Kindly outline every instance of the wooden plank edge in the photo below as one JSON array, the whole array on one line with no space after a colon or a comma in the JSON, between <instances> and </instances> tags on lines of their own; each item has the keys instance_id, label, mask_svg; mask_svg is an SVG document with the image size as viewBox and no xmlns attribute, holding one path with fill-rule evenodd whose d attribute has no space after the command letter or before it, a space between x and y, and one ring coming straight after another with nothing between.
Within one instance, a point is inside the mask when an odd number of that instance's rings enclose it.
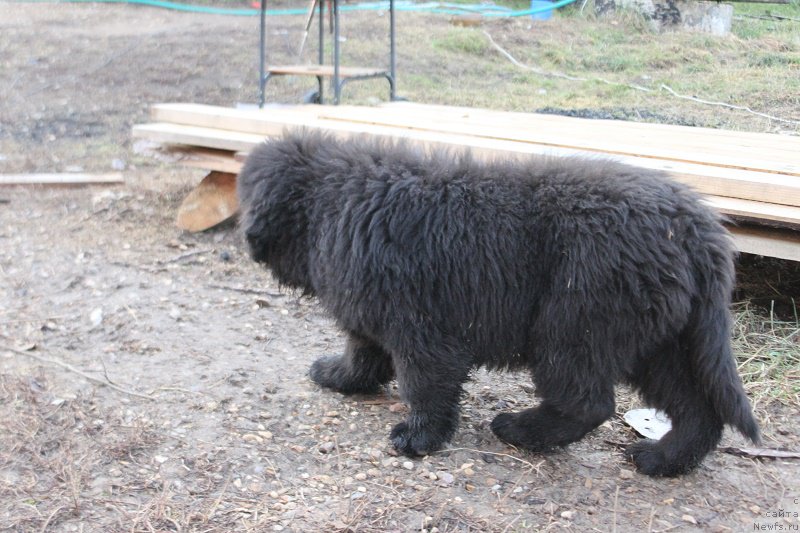
<instances>
[{"instance_id":1,"label":"wooden plank edge","mask_svg":"<svg viewBox=\"0 0 800 533\"><path fill-rule=\"evenodd\" d=\"M795 261L800 261L800 232L771 228L765 228L749 226L738 226L732 225L727 227L732 235L735 243L740 252Z\"/></svg>"},{"instance_id":2,"label":"wooden plank edge","mask_svg":"<svg viewBox=\"0 0 800 533\"><path fill-rule=\"evenodd\" d=\"M36 173L32 174L0 174L0 186L73 186L96 185L109 185L124 184L124 179L121 173L101 173L97 174L79 173Z\"/></svg>"}]
</instances>

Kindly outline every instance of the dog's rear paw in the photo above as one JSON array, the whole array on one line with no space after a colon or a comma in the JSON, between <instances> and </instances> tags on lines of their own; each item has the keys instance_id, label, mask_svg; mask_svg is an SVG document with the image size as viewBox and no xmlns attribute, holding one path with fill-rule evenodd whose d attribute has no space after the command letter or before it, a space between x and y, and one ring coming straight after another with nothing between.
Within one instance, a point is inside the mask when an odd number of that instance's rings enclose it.
<instances>
[{"instance_id":1,"label":"dog's rear paw","mask_svg":"<svg viewBox=\"0 0 800 533\"><path fill-rule=\"evenodd\" d=\"M501 440L513 446L537 453L551 451L555 446L546 440L546 433L531 431L530 427L520 423L520 413L500 413L492 421L490 426L493 433Z\"/></svg>"},{"instance_id":2,"label":"dog's rear paw","mask_svg":"<svg viewBox=\"0 0 800 533\"><path fill-rule=\"evenodd\" d=\"M381 384L373 381L361 380L357 379L349 370L341 355L335 356L331 355L321 357L312 364L309 371L309 376L311 380L323 387L331 389L344 394L375 394L381 390Z\"/></svg>"},{"instance_id":3,"label":"dog's rear paw","mask_svg":"<svg viewBox=\"0 0 800 533\"><path fill-rule=\"evenodd\" d=\"M667 477L673 477L687 473L694 468L695 463L675 461L669 461L658 441L650 439L644 439L628 446L624 451L624 455L632 461L640 473L652 476Z\"/></svg>"}]
</instances>

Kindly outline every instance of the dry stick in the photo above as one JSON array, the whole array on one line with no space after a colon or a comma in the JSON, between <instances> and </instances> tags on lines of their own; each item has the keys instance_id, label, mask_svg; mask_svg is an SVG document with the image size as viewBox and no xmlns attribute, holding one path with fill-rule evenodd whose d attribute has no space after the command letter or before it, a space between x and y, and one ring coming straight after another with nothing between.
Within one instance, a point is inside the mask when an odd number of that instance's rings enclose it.
<instances>
[{"instance_id":1,"label":"dry stick","mask_svg":"<svg viewBox=\"0 0 800 533\"><path fill-rule=\"evenodd\" d=\"M524 464L530 467L531 471L536 471L537 475L541 475L540 471L543 461L541 461L535 465L533 463L512 455L503 453L493 452L469 448L448 448L432 452L432 454L460 451L467 451L476 453L509 458Z\"/></svg>"},{"instance_id":2,"label":"dry stick","mask_svg":"<svg viewBox=\"0 0 800 533\"><path fill-rule=\"evenodd\" d=\"M0 350L8 351L15 354L27 356L40 362L58 366L76 374L90 381L116 390L125 394L149 400L156 400L155 397L139 393L114 384L114 383L97 378L65 362L55 359L44 357L34 353L18 350L4 345L0 345Z\"/></svg>"},{"instance_id":3,"label":"dry stick","mask_svg":"<svg viewBox=\"0 0 800 533\"><path fill-rule=\"evenodd\" d=\"M269 296L276 297L285 297L286 295L272 291L257 289L253 289L236 287L232 286L213 283L209 283L205 285L210 288L225 290L247 294L251 294Z\"/></svg>"},{"instance_id":4,"label":"dry stick","mask_svg":"<svg viewBox=\"0 0 800 533\"><path fill-rule=\"evenodd\" d=\"M561 72L551 72L522 63L515 58L498 44L494 40L486 30L483 30L491 45L511 62L520 68L525 69L544 76L566 79L572 81L593 81L615 86L620 86L644 92L654 92L654 89L649 88L634 84L615 82L601 78L588 78L572 76ZM677 98L684 99L707 105L722 107L742 111L775 121L789 124L800 125L800 121L791 119L787 119L755 111L748 107L731 104L724 102L717 102L680 94L665 84L661 84L659 89L667 92Z\"/></svg>"},{"instance_id":5,"label":"dry stick","mask_svg":"<svg viewBox=\"0 0 800 533\"><path fill-rule=\"evenodd\" d=\"M59 506L50 514L40 529L40 533L46 533L49 524L57 513L61 511L64 507L65 506Z\"/></svg>"},{"instance_id":6,"label":"dry stick","mask_svg":"<svg viewBox=\"0 0 800 533\"><path fill-rule=\"evenodd\" d=\"M196 250L183 253L176 256L172 258L164 260L157 260L156 263L160 265L179 262L187 258L199 255L210 253L214 251L213 249L206 249L204 250Z\"/></svg>"},{"instance_id":7,"label":"dry stick","mask_svg":"<svg viewBox=\"0 0 800 533\"><path fill-rule=\"evenodd\" d=\"M785 119L752 110L752 109L746 106L741 106L723 102L713 101L702 99L697 97L684 95L676 93L673 89L661 83L660 88L668 92L676 98L684 99L707 105L715 106L744 111L768 119L786 123L800 125L800 121Z\"/></svg>"}]
</instances>

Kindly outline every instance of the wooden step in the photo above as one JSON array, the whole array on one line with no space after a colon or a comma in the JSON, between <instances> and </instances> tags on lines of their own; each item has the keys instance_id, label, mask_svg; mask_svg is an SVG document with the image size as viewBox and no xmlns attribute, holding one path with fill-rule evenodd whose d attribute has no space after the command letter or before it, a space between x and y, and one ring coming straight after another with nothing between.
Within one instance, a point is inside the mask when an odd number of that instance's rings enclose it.
<instances>
[{"instance_id":1,"label":"wooden step","mask_svg":"<svg viewBox=\"0 0 800 533\"><path fill-rule=\"evenodd\" d=\"M286 65L284 66L270 66L265 70L272 75L316 76L325 77L334 77L334 67L331 65ZM386 69L358 67L348 67L340 66L339 71L340 78L364 78L384 76L387 75Z\"/></svg>"}]
</instances>

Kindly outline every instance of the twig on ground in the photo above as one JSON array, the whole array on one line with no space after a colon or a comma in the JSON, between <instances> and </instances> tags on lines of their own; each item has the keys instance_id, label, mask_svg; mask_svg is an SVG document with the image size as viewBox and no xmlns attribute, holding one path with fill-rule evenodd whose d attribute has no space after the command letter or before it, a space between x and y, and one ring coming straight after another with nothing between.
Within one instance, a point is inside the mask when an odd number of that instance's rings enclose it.
<instances>
[{"instance_id":1,"label":"twig on ground","mask_svg":"<svg viewBox=\"0 0 800 533\"><path fill-rule=\"evenodd\" d=\"M246 294L250 294L263 295L275 297L281 297L285 296L284 294L276 293L272 291L263 290L238 287L231 286L227 285L216 284L210 283L212 284L206 284L206 287L243 293Z\"/></svg>"},{"instance_id":2,"label":"twig on ground","mask_svg":"<svg viewBox=\"0 0 800 533\"><path fill-rule=\"evenodd\" d=\"M536 471L537 475L541 475L540 469L544 461L534 464L521 458L509 454L494 452L462 447L463 448L449 448L440 450L431 453L433 454L460 451L466 451L483 454L508 458L526 465L532 470Z\"/></svg>"},{"instance_id":3,"label":"twig on ground","mask_svg":"<svg viewBox=\"0 0 800 533\"><path fill-rule=\"evenodd\" d=\"M40 529L40 533L46 533L48 527L53 518L65 507L63 506L58 506L48 517Z\"/></svg>"},{"instance_id":4,"label":"twig on ground","mask_svg":"<svg viewBox=\"0 0 800 533\"><path fill-rule=\"evenodd\" d=\"M0 345L0 351L8 351L15 354L29 357L43 363L58 366L76 374L90 381L100 385L106 386L119 392L129 395L149 400L156 400L155 397L140 393L124 388L113 383L106 376L106 380L99 379L71 365L60 360L46 357L27 351L18 350L8 346Z\"/></svg>"},{"instance_id":5,"label":"twig on ground","mask_svg":"<svg viewBox=\"0 0 800 533\"><path fill-rule=\"evenodd\" d=\"M767 114L752 110L750 107L737 105L724 102L714 101L704 99L693 96L689 96L680 94L675 91L670 87L661 83L660 88L666 91L676 98L688 100L707 105L727 108L737 110L744 111L751 114L772 120L791 124L800 125L800 121L782 118Z\"/></svg>"},{"instance_id":6,"label":"twig on ground","mask_svg":"<svg viewBox=\"0 0 800 533\"><path fill-rule=\"evenodd\" d=\"M190 257L211 253L215 250L211 249L206 249L204 250L196 250L183 253L176 256L172 258L164 260L157 260L156 263L160 265L174 263L179 262Z\"/></svg>"}]
</instances>

